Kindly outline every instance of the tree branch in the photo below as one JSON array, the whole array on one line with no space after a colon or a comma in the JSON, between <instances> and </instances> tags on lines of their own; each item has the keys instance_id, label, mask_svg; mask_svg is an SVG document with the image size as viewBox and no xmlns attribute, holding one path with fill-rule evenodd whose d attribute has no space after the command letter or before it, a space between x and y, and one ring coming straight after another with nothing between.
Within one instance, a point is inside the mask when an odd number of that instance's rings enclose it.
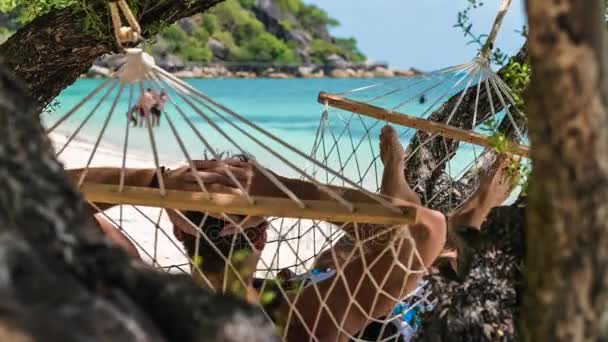
<instances>
[{"instance_id":1,"label":"tree branch","mask_svg":"<svg viewBox=\"0 0 608 342\"><path fill-rule=\"evenodd\" d=\"M514 322L519 312L518 304L523 291L523 265L525 254L525 228L526 206L523 201L510 206L494 208L483 225L479 235L475 236L475 242L469 246L474 250L471 261L471 272L463 279L451 279L443 272L426 277L437 300L437 304L434 310L422 317L422 326L416 341L515 341L515 327Z\"/></svg>"},{"instance_id":2,"label":"tree branch","mask_svg":"<svg viewBox=\"0 0 608 342\"><path fill-rule=\"evenodd\" d=\"M77 78L88 70L96 58L104 54L118 51L116 45L112 39L109 13L106 0L94 0L89 4L93 12L99 15L103 26L99 29L109 34L102 37L85 30L84 21L87 15L81 7L75 6L53 11L34 20L19 30L0 46L0 57L7 66L11 70L28 85L30 95L38 102L38 108L44 107L65 88L74 82ZM139 19L145 37L150 37L158 32L161 27L208 9L225 0L188 0L154 1L150 8L143 8L144 1L139 0L136 12L142 14Z\"/></svg>"}]
</instances>

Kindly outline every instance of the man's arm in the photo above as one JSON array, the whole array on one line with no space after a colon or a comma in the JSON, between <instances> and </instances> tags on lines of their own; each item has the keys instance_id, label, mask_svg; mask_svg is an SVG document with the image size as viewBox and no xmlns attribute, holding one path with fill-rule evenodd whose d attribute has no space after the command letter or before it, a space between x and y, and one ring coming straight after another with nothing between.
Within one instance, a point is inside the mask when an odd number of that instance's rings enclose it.
<instances>
[{"instance_id":1,"label":"man's arm","mask_svg":"<svg viewBox=\"0 0 608 342\"><path fill-rule=\"evenodd\" d=\"M113 185L117 185L120 183L121 173L121 168L103 167L98 168L89 168L86 175L85 181L91 183ZM124 184L125 186L148 187L152 181L155 173L155 169L125 169L125 175ZM85 169L71 169L66 171L74 183L78 183Z\"/></svg>"},{"instance_id":2,"label":"man's arm","mask_svg":"<svg viewBox=\"0 0 608 342\"><path fill-rule=\"evenodd\" d=\"M440 213L423 207L417 207L418 214L417 223L408 227L395 227L394 235L383 248L375 248L364 251L356 249L345 257L337 268L337 274L332 278L317 284L305 287L300 294L291 292L278 311L286 317L290 310L297 310L302 318L292 314L293 323L288 327L290 336L307 336L305 325L312 329L316 325L316 337L329 336L336 340L339 336L331 336L339 330L330 319L330 315L344 324L340 327L352 336L363 328L370 318L377 318L389 312L399 300L414 289L424 270L432 264L441 251L445 243L446 225L444 216ZM398 232L409 228L409 234L402 232Z\"/></svg>"},{"instance_id":3,"label":"man's arm","mask_svg":"<svg viewBox=\"0 0 608 342\"><path fill-rule=\"evenodd\" d=\"M100 168L89 168L84 181L91 183L111 185L116 185L120 184L121 172L121 168L102 167ZM155 169L125 169L125 174L124 185L126 186L149 187L155 174ZM66 171L74 184L77 185L86 169L71 169ZM116 205L101 203L94 203L102 211L108 210ZM87 203L92 213L98 212L88 201Z\"/></svg>"},{"instance_id":4,"label":"man's arm","mask_svg":"<svg viewBox=\"0 0 608 342\"><path fill-rule=\"evenodd\" d=\"M235 160L224 160L220 161L208 160L203 161L195 161L195 164L198 169L205 172L214 173L221 177L221 184L227 187L236 188L237 186L229 176L229 172L236 177L244 188L247 190L249 195L254 196L288 198L284 191L279 188L273 181L273 177L281 183L301 200L335 200L331 196L324 191L316 184L310 181L303 180L284 177L275 173L269 169L265 169L266 173L261 171L251 162L246 162ZM354 204L361 203L378 203L367 194L359 190L350 188L327 185L321 185L330 189L348 201ZM267 174L271 174L270 178Z\"/></svg>"}]
</instances>

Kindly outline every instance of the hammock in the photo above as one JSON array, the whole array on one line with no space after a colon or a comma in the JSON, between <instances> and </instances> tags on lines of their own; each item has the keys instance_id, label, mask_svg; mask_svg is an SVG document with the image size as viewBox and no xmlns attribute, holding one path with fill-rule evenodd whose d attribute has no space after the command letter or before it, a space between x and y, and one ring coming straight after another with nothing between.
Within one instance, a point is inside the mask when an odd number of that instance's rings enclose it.
<instances>
[{"instance_id":1,"label":"hammock","mask_svg":"<svg viewBox=\"0 0 608 342\"><path fill-rule=\"evenodd\" d=\"M366 225L406 225L414 222L416 211L395 207L386 197L378 195L382 166L378 154L378 136L384 123L407 126L399 131L404 143L411 142L407 154L408 164L425 165L425 145L438 145L445 156L433 165L428 174L443 174L447 186L441 194L429 193L422 183L432 181L406 173L410 185L418 191L426 205L448 213L465 197L453 195L459 183L476 181L476 175L467 175L492 152L487 137L473 131L483 122L493 117L510 124L513 140L525 138L521 113L516 113L507 87L490 68L483 54L470 63L411 78L380 83L338 94L320 94L319 101L325 106L311 152L307 153L208 96L195 85L184 82L155 65L153 58L139 49L125 49L125 65L111 78L104 81L48 126L47 133L53 133L58 158L67 151L84 148L77 141L85 136L94 138L77 183L80 190L98 211L98 215L112 222L137 248L143 260L162 271L192 274L201 285L222 292L230 292L231 280L245 287L248 282L235 267L233 249L226 255L216 248L211 238L201 228L212 214L236 226L239 237L254 245L235 215L242 217L266 217L269 223L264 249L255 274L262 304L274 298L264 298L265 290L274 286L281 296L287 296L288 284L304 282L314 289L320 304L314 323L303 327L312 341L320 321L329 321L340 334L357 341L369 340L363 328L357 333L345 329L346 322L333 314L319 289L321 279L336 287L341 268L320 271L315 266L316 259L345 236L344 228L353 226L355 230ZM247 156L255 170L267 177L281 192L281 197L253 196L226 166L232 188L240 190L240 195L220 194L207 189L204 182L193 172L198 191L179 191L165 187L162 166L194 165L196 159L226 160L225 152ZM390 332L386 324L397 319L412 319L412 312L423 302L425 309L432 306L428 290L421 296L420 289L394 297L383 288L389 274L403 273L403 279L424 274L426 270L411 265L422 262L414 241L406 229L402 241L410 245L407 263L394 259L383 280L373 282L375 304L381 296L390 298L400 309L373 316L366 315L367 324L377 324L381 327L372 340L392 340L407 333L405 328ZM196 232L196 252L202 245L209 246L225 263L224 277L219 288L204 270L205 260L189 257L181 243L175 239L171 223L164 208L176 209L181 218L187 220ZM145 116L143 128L131 127L128 113L148 88L155 92L166 91L167 101L161 116L166 124L153 128L150 116ZM139 28L123 0L110 3L116 38L120 45L138 41ZM363 244L378 236L356 241L345 260L363 260L366 267L350 293L346 308L367 312L355 298L378 259L366 260ZM129 167L147 167L155 170L158 189L129 186L124 176ZM302 199L269 169L283 176L310 182L326 199L321 201ZM121 170L118 184L96 184L87 180L87 175L97 166L112 167ZM122 152L111 160L95 158L109 134L123 136ZM280 318L283 328L305 315L294 305L303 288L296 287L296 299L289 304L288 314ZM353 203L329 185L353 189L366 196L366 203ZM474 93L474 118L463 120L461 110ZM205 212L202 222L192 222L181 211ZM431 114L441 109L449 114L436 125ZM456 160L463 150L473 158L468 164ZM513 152L526 155L527 147L513 143ZM276 281L286 271L295 276L283 283ZM178 146L182 156L174 156L166 146ZM94 203L115 204L114 208L105 211ZM387 250L396 255L402 246L388 245ZM131 26L122 27L119 8ZM268 319L276 318L272 311L262 306ZM399 110L409 111L410 116L399 114ZM290 329L284 329L284 340Z\"/></svg>"},{"instance_id":2,"label":"hammock","mask_svg":"<svg viewBox=\"0 0 608 342\"><path fill-rule=\"evenodd\" d=\"M336 94L320 93L318 100L324 107L311 156L328 167L340 171L359 185L371 190L380 190L381 162L376 148L379 131L387 123L397 126L404 146L408 146L405 175L411 187L418 192L424 205L449 214L467 198L468 193L462 193L463 189L473 190L480 171L492 165L497 146L491 135L499 133L508 152L523 157L529 157L529 147L523 144L527 141L524 115L517 108L508 86L491 68L487 59L478 57L469 63L405 79L394 80ZM340 180L319 169L313 173L327 184L340 184Z\"/></svg>"}]
</instances>

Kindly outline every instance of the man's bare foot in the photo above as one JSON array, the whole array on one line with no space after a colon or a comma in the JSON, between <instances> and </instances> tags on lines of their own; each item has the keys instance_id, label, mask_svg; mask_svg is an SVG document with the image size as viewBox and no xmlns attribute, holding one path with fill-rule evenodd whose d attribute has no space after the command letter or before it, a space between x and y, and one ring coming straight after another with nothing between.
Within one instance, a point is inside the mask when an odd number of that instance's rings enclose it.
<instances>
[{"instance_id":1,"label":"man's bare foot","mask_svg":"<svg viewBox=\"0 0 608 342\"><path fill-rule=\"evenodd\" d=\"M519 179L518 160L514 160L506 155L499 155L489 171L480 177L480 185L473 195L455 211L448 221L449 223L448 244L450 248L456 248L456 258L448 258L449 263L460 278L464 278L468 274L479 236L480 229L491 209L504 203L517 184Z\"/></svg>"},{"instance_id":2,"label":"man's bare foot","mask_svg":"<svg viewBox=\"0 0 608 342\"><path fill-rule=\"evenodd\" d=\"M511 193L517 185L519 181L519 157L514 157L502 154L498 156L491 170L486 174L480 177L480 184L478 189L483 203L492 208L502 205L507 200Z\"/></svg>"},{"instance_id":3,"label":"man's bare foot","mask_svg":"<svg viewBox=\"0 0 608 342\"><path fill-rule=\"evenodd\" d=\"M382 180L381 193L387 196L419 204L420 200L414 191L408 185L404 175L405 152L400 142L396 131L389 125L385 125L382 130L380 137L380 156L384 166L384 171Z\"/></svg>"},{"instance_id":4,"label":"man's bare foot","mask_svg":"<svg viewBox=\"0 0 608 342\"><path fill-rule=\"evenodd\" d=\"M479 185L476 191L457 209L452 214L450 220L451 226L462 225L479 229L491 209L504 203L518 183L519 179L519 175L518 160L506 155L499 155L490 169L485 174L481 175Z\"/></svg>"}]
</instances>

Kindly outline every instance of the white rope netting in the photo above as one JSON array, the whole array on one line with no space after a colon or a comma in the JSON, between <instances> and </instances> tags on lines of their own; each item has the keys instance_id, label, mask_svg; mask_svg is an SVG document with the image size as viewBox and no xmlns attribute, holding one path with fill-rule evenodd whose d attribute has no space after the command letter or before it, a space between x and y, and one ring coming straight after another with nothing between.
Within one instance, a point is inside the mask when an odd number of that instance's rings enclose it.
<instances>
[{"instance_id":1,"label":"white rope netting","mask_svg":"<svg viewBox=\"0 0 608 342\"><path fill-rule=\"evenodd\" d=\"M524 115L517 108L508 86L491 68L487 60L476 58L470 63L412 77L379 83L333 95L322 93L318 101L325 104L312 153L313 157L332 169L338 170L364 188L378 191L381 185L382 165L377 147L380 130L386 124L397 123L396 127L403 146L407 146L406 169L404 173L411 187L420 195L422 203L426 206L449 214L466 200L468 193L462 189L474 190L477 185L479 172L491 166L498 150L527 158L526 120ZM340 184L340 180L316 168L313 173L327 184ZM420 128L416 122L410 122L409 117L416 119L420 118L439 125L426 124Z\"/></svg>"},{"instance_id":2,"label":"white rope netting","mask_svg":"<svg viewBox=\"0 0 608 342\"><path fill-rule=\"evenodd\" d=\"M284 339L293 340L292 331L305 334L310 341L329 332L353 340L387 340L412 334L417 314L432 307L429 288L417 282L426 270L415 239L407 228L385 224L357 223L336 223L329 218L307 219L305 212L310 209L313 216L320 213L308 206L310 198L291 181L310 184L316 195L354 215L359 202L386 210L384 214L396 209L387 198L374 195L382 190L384 172L379 137L386 122L359 113L325 106L310 155L303 153L243 117L216 103L198 90L153 66L128 75L128 81L108 80L78 104L48 125L48 132L53 134L58 156L77 149L88 150L78 162L71 153L69 164L78 171L74 180L85 188L97 179L100 166L117 173L114 184L117 197L125 190L124 204L131 202L129 173L134 169L151 169L159 181L157 194L147 194L163 204L162 199L173 187L163 183L162 165L177 168L185 164L197 170L197 160L216 159L225 170L222 184L238 193L243 202L218 213L200 210L198 219L185 215L186 211L171 211L186 220L195 233L194 256L174 234L175 217L171 218L166 210L141 205L137 197L131 205L117 205L110 209L105 205L93 204L100 217L105 218L133 244L144 261L163 271L192 273L197 282L218 291L253 297L248 299L262 306L268 317L284 327ZM505 85L485 64L476 59L472 63L406 79L395 80L349 91L340 95L385 109L400 110L427 120L440 112L449 114L445 125L456 123L462 128L477 128L491 118L506 123L520 122ZM432 139L444 139L432 156L439 159L430 173L447 175L449 181L440 193L458 193L457 182L468 176L467 182L477 182L477 170L484 162L483 156L493 150L468 143L453 146L436 132L424 135L411 128L394 125L400 146L408 146L404 164L398 171L402 176L412 160L419 157ZM252 229L241 210L255 205L257 195L220 150L251 157L252 170L265 177L276 190L274 195L297 205L301 212L281 217L282 208L273 208L278 214L267 214L262 249L257 234L238 234ZM142 127L132 126L128 112L148 88L157 93L166 91L167 101L162 115L163 125L154 127L150 116L144 117ZM418 192L423 204L449 214L465 200L466 196L425 197L415 177L408 184ZM209 220L222 221L237 227L230 243L219 246L217 232L205 227ZM200 174L192 173L190 191L208 193L214 184ZM118 152L102 142L105 134L122 134L124 141ZM223 269L208 271L205 262L214 256L222 261ZM164 153L166 147L179 145L184 162L177 156ZM474 115L468 121L462 119L463 105L471 106ZM522 125L508 130L515 140L525 131ZM261 257L239 254L244 250L250 253L254 248L260 250ZM350 198L342 188L331 188L326 185L350 189L358 195ZM95 137L85 146L78 136ZM255 266L254 277L242 269ZM99 128L90 122L102 124L96 136L88 133ZM99 150L115 152L110 158ZM146 76L140 79L136 74L143 71ZM160 134L164 128L172 134Z\"/></svg>"},{"instance_id":3,"label":"white rope netting","mask_svg":"<svg viewBox=\"0 0 608 342\"><path fill-rule=\"evenodd\" d=\"M314 340L329 333L354 339L372 322L380 323L415 286L424 271L425 260L417 253L416 242L405 224L414 222L417 209L395 206L389 193L379 196L333 170L242 116L209 98L198 90L158 68L139 50L129 50L125 66L114 79L107 80L72 108L47 123L47 132L53 135L58 158L68 153L69 173L96 211L99 224L112 226L135 247L140 257L154 267L171 272L189 272L201 286L246 297L249 301L260 304L269 318L284 328L284 337L303 334ZM166 101L161 118L163 125L157 125L155 117L147 114L138 118L142 124L133 125L132 108L150 91L157 94L165 91ZM340 187L326 185L324 180L311 173L312 168L339 180ZM193 238L190 244L177 238L174 227L181 225L181 233L190 228ZM125 137L119 149L103 142L117 135ZM248 157L247 163L228 158L219 151ZM158 191L139 181L145 177L156 179ZM182 153L180 157L166 153L176 144ZM232 233L222 237L218 235L230 224ZM164 165L183 173L165 171ZM253 180L245 178L253 173Z\"/></svg>"}]
</instances>

